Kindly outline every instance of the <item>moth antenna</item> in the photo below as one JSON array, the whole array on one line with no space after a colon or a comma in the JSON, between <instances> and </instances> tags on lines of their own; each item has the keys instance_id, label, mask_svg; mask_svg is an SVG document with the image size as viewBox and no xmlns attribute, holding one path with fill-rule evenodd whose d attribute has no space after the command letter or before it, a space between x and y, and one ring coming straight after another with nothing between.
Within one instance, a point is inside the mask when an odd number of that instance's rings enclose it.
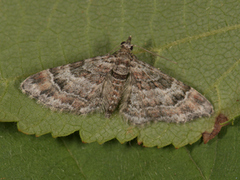
<instances>
[{"instance_id":1,"label":"moth antenna","mask_svg":"<svg viewBox=\"0 0 240 180\"><path fill-rule=\"evenodd\" d=\"M173 63L176 64L178 63L176 62L164 57L152 52L142 47L135 45L134 46L139 48L143 50L156 56L158 56Z\"/></svg>"},{"instance_id":2,"label":"moth antenna","mask_svg":"<svg viewBox=\"0 0 240 180\"><path fill-rule=\"evenodd\" d=\"M113 51L114 53L116 49L122 46L120 45L117 46L109 52L108 53L108 54L112 54Z\"/></svg>"},{"instance_id":3,"label":"moth antenna","mask_svg":"<svg viewBox=\"0 0 240 180\"><path fill-rule=\"evenodd\" d=\"M116 46L115 48L111 50L108 54L112 54L111 53L116 51L114 50L122 46L123 43L127 43L132 45L130 46L134 46L131 44L131 35L130 35L127 40L127 41L122 42L121 45ZM131 49L132 51L132 48Z\"/></svg>"}]
</instances>

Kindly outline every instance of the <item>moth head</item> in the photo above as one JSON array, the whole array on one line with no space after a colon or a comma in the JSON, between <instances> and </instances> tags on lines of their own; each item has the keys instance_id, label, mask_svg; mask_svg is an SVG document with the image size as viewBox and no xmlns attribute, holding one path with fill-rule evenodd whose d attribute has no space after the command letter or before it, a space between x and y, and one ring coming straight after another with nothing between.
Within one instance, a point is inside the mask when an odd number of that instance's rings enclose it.
<instances>
[{"instance_id":1,"label":"moth head","mask_svg":"<svg viewBox=\"0 0 240 180\"><path fill-rule=\"evenodd\" d=\"M124 48L128 49L133 50L133 45L131 43L131 36L129 36L127 40L128 41L124 41L121 43L121 47Z\"/></svg>"}]
</instances>

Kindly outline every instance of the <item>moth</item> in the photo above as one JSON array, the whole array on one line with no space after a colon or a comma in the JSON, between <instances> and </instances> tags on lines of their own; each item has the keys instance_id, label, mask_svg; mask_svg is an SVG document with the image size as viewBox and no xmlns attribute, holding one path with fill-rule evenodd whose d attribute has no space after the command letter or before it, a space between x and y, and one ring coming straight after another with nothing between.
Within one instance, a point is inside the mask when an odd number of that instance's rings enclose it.
<instances>
[{"instance_id":1,"label":"moth","mask_svg":"<svg viewBox=\"0 0 240 180\"><path fill-rule=\"evenodd\" d=\"M35 99L42 104L54 110L67 111L79 114L86 114L94 112L99 112L104 113L106 117L110 117L113 112L118 108L120 114L131 124L136 125L140 125L154 121L161 121L177 123L182 122L184 123L202 117L208 117L214 112L213 107L207 99L197 91L191 87L165 74L158 69L144 62L138 60L136 56L131 52L133 48L130 35L127 40L121 43L121 48L114 53L87 59L77 62L44 70L25 79L21 84L21 88L22 92Z\"/></svg>"}]
</instances>

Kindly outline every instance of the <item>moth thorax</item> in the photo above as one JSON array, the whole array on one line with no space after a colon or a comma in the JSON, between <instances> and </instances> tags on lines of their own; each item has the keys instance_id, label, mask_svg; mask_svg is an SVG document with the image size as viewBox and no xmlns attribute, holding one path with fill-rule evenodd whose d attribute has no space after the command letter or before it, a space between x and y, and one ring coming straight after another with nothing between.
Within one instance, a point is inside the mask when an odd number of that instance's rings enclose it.
<instances>
[{"instance_id":1,"label":"moth thorax","mask_svg":"<svg viewBox=\"0 0 240 180\"><path fill-rule=\"evenodd\" d=\"M123 66L125 65L119 64L121 65L116 65L113 69L113 77L116 73L116 75L123 76L127 76L129 73L129 67Z\"/></svg>"}]
</instances>

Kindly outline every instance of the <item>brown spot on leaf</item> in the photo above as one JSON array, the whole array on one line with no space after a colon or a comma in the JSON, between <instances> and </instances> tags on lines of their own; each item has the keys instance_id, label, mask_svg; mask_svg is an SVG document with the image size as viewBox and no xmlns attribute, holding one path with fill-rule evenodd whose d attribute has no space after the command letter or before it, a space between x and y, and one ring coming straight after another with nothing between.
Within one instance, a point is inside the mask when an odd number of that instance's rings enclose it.
<instances>
[{"instance_id":1,"label":"brown spot on leaf","mask_svg":"<svg viewBox=\"0 0 240 180\"><path fill-rule=\"evenodd\" d=\"M228 125L229 123L223 125L219 125L221 124L229 120L228 119L224 114L220 114L216 117L213 131L209 133L209 132L206 131L202 134L204 143L205 144L210 140L214 138L220 131L222 127Z\"/></svg>"},{"instance_id":2,"label":"brown spot on leaf","mask_svg":"<svg viewBox=\"0 0 240 180\"><path fill-rule=\"evenodd\" d=\"M138 145L141 145L143 142L142 141L138 141Z\"/></svg>"}]
</instances>

